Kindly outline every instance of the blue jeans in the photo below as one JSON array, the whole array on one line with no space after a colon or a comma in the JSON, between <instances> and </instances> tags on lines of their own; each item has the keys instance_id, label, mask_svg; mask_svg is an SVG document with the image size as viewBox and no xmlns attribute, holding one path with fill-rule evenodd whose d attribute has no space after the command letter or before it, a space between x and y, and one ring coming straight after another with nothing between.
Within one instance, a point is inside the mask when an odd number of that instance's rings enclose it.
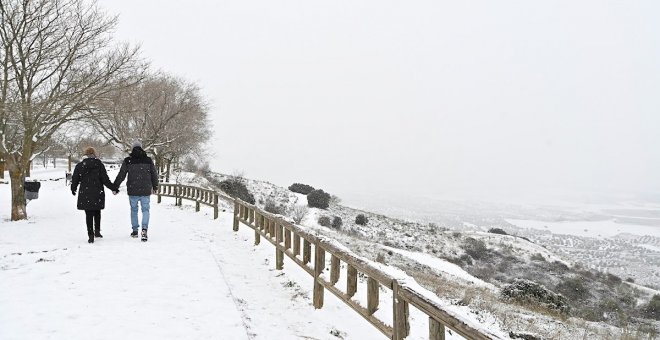
<instances>
[{"instance_id":1,"label":"blue jeans","mask_svg":"<svg viewBox=\"0 0 660 340\"><path fill-rule=\"evenodd\" d=\"M139 226L138 217L138 202L140 202L142 213L142 229L148 229L149 220L150 214L149 212L150 208L150 196L129 196L129 200L131 209L131 218L132 230L137 231Z\"/></svg>"}]
</instances>

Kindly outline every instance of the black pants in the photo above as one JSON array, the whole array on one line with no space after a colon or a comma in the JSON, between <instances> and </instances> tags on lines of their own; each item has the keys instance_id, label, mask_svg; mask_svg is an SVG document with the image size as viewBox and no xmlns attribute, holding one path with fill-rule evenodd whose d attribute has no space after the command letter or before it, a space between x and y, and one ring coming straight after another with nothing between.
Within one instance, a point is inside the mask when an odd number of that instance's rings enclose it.
<instances>
[{"instance_id":1,"label":"black pants","mask_svg":"<svg viewBox=\"0 0 660 340\"><path fill-rule=\"evenodd\" d=\"M100 227L101 211L99 210L85 210L86 218L87 232L90 237L94 235L94 233L99 234L100 232Z\"/></svg>"}]
</instances>

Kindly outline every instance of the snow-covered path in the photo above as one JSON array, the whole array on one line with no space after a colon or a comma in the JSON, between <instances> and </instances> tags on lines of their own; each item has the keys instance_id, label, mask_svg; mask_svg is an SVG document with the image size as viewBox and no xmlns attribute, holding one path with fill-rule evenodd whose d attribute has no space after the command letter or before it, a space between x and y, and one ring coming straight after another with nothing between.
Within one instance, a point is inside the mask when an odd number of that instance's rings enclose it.
<instances>
[{"instance_id":1,"label":"snow-covered path","mask_svg":"<svg viewBox=\"0 0 660 340\"><path fill-rule=\"evenodd\" d=\"M274 248L266 244L255 247L249 231L244 228L238 233L231 232L231 213L222 213L219 220L213 220L209 207L196 214L191 206L175 207L172 199L164 198L163 204L156 204L153 197L149 242L143 243L129 237L130 229L128 200L125 194L107 196L105 209L102 213L102 239L93 244L87 244L84 223L84 213L75 209L75 198L61 181L43 181L39 199L28 204L29 221L9 223L9 185L0 183L0 339L331 339L379 339L384 337L337 300L327 299L324 309L314 310L310 302L311 277L289 262L285 264L286 271L273 270ZM44 172L36 174L44 179L60 173Z\"/></svg>"}]
</instances>

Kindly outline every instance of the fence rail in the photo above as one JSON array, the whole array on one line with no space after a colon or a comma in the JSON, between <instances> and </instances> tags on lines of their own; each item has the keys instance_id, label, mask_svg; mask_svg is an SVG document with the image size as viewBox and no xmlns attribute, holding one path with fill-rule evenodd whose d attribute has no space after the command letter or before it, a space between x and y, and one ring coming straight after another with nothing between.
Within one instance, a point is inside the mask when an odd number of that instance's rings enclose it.
<instances>
[{"instance_id":1,"label":"fence rail","mask_svg":"<svg viewBox=\"0 0 660 340\"><path fill-rule=\"evenodd\" d=\"M205 204L214 207L214 218L218 218L218 198L234 204L233 230L238 231L241 223L254 230L255 245L260 245L262 237L275 246L276 270L283 270L285 255L313 277L313 305L317 310L323 307L325 290L329 291L360 315L389 339L398 340L404 339L410 334L409 313L409 305L413 306L429 317L429 340L445 340L445 327L468 339L501 339L487 330L472 327L468 321L442 308L436 300L407 285L405 279L398 278L382 270L367 260L356 255L332 240L309 233L301 227L284 220L253 205L209 190L190 186L171 184L161 184L158 193L158 203L162 202L160 196L175 197L177 205L181 205L182 198L196 201L196 211L199 211L199 204ZM379 295L381 288L388 289L392 292L392 321L389 325L374 314L381 308ZM367 299L366 304L356 298L359 276L367 277ZM342 262L346 268L346 283L344 291L337 286L340 279ZM329 278L325 273L327 267L326 254L330 255L330 269Z\"/></svg>"}]
</instances>

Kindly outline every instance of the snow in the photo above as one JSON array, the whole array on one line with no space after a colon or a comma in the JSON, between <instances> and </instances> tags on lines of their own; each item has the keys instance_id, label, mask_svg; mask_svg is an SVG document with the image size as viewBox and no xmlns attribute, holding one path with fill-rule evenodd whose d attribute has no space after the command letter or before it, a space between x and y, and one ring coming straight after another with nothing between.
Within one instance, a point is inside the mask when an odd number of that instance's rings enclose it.
<instances>
[{"instance_id":1,"label":"snow","mask_svg":"<svg viewBox=\"0 0 660 340\"><path fill-rule=\"evenodd\" d=\"M253 246L254 231L242 225L239 232L233 232L231 211L223 212L218 220L212 220L212 210L207 208L196 214L192 202L184 200L184 207L173 206L173 199L164 197L161 205L153 197L151 206L150 239L146 244L130 237L129 207L124 187L116 197L106 192L106 206L101 219L104 238L88 245L83 213L75 209L76 201L63 181L64 169L34 169L32 179L42 180L40 198L28 204L29 221L9 222L9 204L0 205L0 339L106 339L129 338L152 339L294 339L381 339L385 337L349 307L326 291L324 308L316 311L311 304L312 278L285 256L285 271L274 270L275 250L264 240L260 246ZM411 307L411 339L428 339L428 317ZM452 312L466 319L475 319L474 313L463 307L452 306L410 280L405 282L439 303L454 308ZM391 290L381 289L381 307L375 316L391 323ZM366 302L366 282L361 279L355 299ZM9 185L0 183L0 197L6 203L10 194ZM337 287L342 288L346 280L340 280ZM447 339L460 338L448 333ZM111 179L117 174L110 170Z\"/></svg>"},{"instance_id":2,"label":"snow","mask_svg":"<svg viewBox=\"0 0 660 340\"><path fill-rule=\"evenodd\" d=\"M0 324L0 339L107 339L130 338L153 339L284 339L295 338L338 339L329 332L336 331L347 339L381 338L379 333L345 306L326 295L326 308L315 311L310 302L312 277L301 276L306 280L298 280L293 272L294 265L289 263L287 272L274 270L274 250L268 246L253 247L247 231L236 233L231 232L231 215L225 212L219 220L212 220L212 209L195 214L192 206L176 207L166 197L161 205L152 200L150 239L146 244L130 237L129 208L126 195L106 196L106 208L102 213L102 232L104 238L88 245L83 213L75 209L76 197L71 195L63 180L43 182L39 198L28 205L29 220L9 223L9 205L0 205ZM36 172L33 178L48 179L55 171ZM0 198L9 198L9 184L0 186ZM300 285L299 291L285 286L289 281Z\"/></svg>"},{"instance_id":3,"label":"snow","mask_svg":"<svg viewBox=\"0 0 660 340\"><path fill-rule=\"evenodd\" d=\"M620 234L627 233L638 235L646 235L660 237L660 227L646 226L641 225L625 224L618 223L613 220L595 221L581 221L555 222L528 220L505 219L508 222L521 228L530 228L540 230L546 230L556 234L561 234L590 237L613 237Z\"/></svg>"},{"instance_id":4,"label":"snow","mask_svg":"<svg viewBox=\"0 0 660 340\"><path fill-rule=\"evenodd\" d=\"M413 252L391 247L381 246L383 248L397 253L412 259L419 263L441 272L481 287L487 287L495 290L495 286L471 275L455 264L428 254L417 252Z\"/></svg>"}]
</instances>

